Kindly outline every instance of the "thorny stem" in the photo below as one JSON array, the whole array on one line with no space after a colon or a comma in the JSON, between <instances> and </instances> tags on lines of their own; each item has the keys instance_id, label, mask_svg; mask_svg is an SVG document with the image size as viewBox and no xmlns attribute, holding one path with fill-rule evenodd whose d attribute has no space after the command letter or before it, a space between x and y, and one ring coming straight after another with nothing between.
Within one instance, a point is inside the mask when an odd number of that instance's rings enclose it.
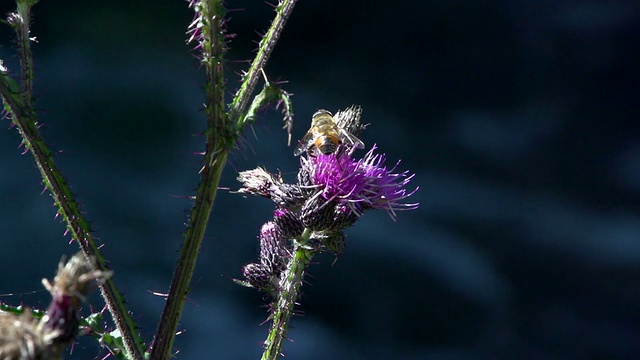
<instances>
[{"instance_id":1,"label":"thorny stem","mask_svg":"<svg viewBox=\"0 0 640 360\"><path fill-rule=\"evenodd\" d=\"M269 29L260 42L257 53L249 69L245 75L241 86L236 93L233 100L230 105L230 122L241 126L242 116L246 109L251 95L255 88L260 73L270 56L277 42L287 20L291 14L297 0L281 0L276 8L277 13Z\"/></svg>"},{"instance_id":2,"label":"thorny stem","mask_svg":"<svg viewBox=\"0 0 640 360\"><path fill-rule=\"evenodd\" d=\"M38 130L38 119L31 105L22 94L19 85L11 79L4 68L0 68L0 95L3 99L4 107L21 135L23 144L33 156L44 183L58 208L58 213L67 225L67 231L79 245L87 258L95 256L97 269L103 271L108 271L103 258L91 235L89 223L85 220L73 195L53 160L52 153L47 147ZM100 291L119 331L121 332L126 351L130 359L142 359L142 341L135 329L135 325L124 305L124 300L111 279L100 285Z\"/></svg>"},{"instance_id":3,"label":"thorny stem","mask_svg":"<svg viewBox=\"0 0 640 360\"><path fill-rule=\"evenodd\" d=\"M159 323L150 357L152 359L169 359L175 336L178 322L181 316L186 299L197 258L211 210L222 171L228 159L228 152L207 156L206 161L211 164L202 171L201 182L198 187L195 204L191 212L191 221L186 233L184 241L165 307Z\"/></svg>"},{"instance_id":4,"label":"thorny stem","mask_svg":"<svg viewBox=\"0 0 640 360\"><path fill-rule=\"evenodd\" d=\"M38 0L22 0L17 2L17 9L14 20L16 22L13 24L17 35L21 68L21 73L24 95L29 104L32 99L33 77L33 61L30 43L32 40L30 37L30 18L31 8Z\"/></svg>"},{"instance_id":5,"label":"thorny stem","mask_svg":"<svg viewBox=\"0 0 640 360\"><path fill-rule=\"evenodd\" d=\"M271 327L267 338L265 341L265 350L262 356L261 360L274 360L279 358L282 353L282 346L293 310L300 293L300 290L305 272L315 252L308 247L307 244L312 234L311 230L305 229L299 239L294 240L293 254L281 279L275 307L271 316L272 320Z\"/></svg>"},{"instance_id":6,"label":"thorny stem","mask_svg":"<svg viewBox=\"0 0 640 360\"><path fill-rule=\"evenodd\" d=\"M200 172L201 178L196 193L194 205L191 211L189 223L165 306L159 322L150 358L156 360L169 359L173 345L179 320L184 307L199 251L210 215L222 172L226 164L229 152L233 146L237 134L229 124L227 115L224 110L223 56L224 50L224 39L223 22L224 10L221 1L204 1L193 3L201 35L200 44L202 55L202 62L205 68L207 81L205 85L207 100L205 111L207 115L207 140L203 167Z\"/></svg>"},{"instance_id":7,"label":"thorny stem","mask_svg":"<svg viewBox=\"0 0 640 360\"><path fill-rule=\"evenodd\" d=\"M158 326L152 350L150 355L152 359L169 359L178 323L185 303L198 254L210 215L222 171L228 159L228 155L244 125L239 123L244 116L249 98L255 87L259 71L263 68L271 53L296 0L282 0L276 9L277 14L269 30L262 40L258 52L242 84L230 106L229 114L225 112L224 101L223 57L224 51L224 33L223 24L224 9L221 1L207 0L191 2L196 14L196 20L193 24L195 37L199 36L202 62L206 71L207 81L205 88L207 98L206 111L208 120L206 152L204 156L205 164L201 170L201 176L184 241L165 307Z\"/></svg>"}]
</instances>

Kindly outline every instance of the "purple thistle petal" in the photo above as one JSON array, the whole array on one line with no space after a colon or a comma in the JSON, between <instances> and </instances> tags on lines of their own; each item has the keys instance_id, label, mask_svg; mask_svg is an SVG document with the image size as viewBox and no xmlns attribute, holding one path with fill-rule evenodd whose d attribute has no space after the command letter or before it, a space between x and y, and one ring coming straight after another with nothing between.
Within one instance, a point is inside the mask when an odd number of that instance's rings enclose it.
<instances>
[{"instance_id":1,"label":"purple thistle petal","mask_svg":"<svg viewBox=\"0 0 640 360\"><path fill-rule=\"evenodd\" d=\"M388 212L392 219L396 220L396 211L417 209L419 203L404 203L403 200L414 194L419 188L409 191L405 188L414 176L407 171L398 173L394 172L400 163L400 160L389 170L385 165L386 157L382 154L375 154L376 144L359 160L354 160L347 153L324 155L302 159L302 166L308 168L311 175L312 184L321 188L319 194L328 202L334 201L348 205L352 212L359 216L365 209L382 209Z\"/></svg>"}]
</instances>

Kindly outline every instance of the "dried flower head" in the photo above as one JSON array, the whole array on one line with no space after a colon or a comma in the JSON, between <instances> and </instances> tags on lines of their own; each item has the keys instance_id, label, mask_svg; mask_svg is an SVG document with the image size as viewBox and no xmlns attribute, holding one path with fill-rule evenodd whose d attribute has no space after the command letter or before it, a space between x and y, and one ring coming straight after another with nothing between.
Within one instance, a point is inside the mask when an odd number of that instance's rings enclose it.
<instances>
[{"instance_id":1,"label":"dried flower head","mask_svg":"<svg viewBox=\"0 0 640 360\"><path fill-rule=\"evenodd\" d=\"M71 296L83 301L90 291L94 290L96 285L104 283L111 275L111 271L103 272L105 271L95 270L95 259L91 258L88 260L82 252L78 252L67 261L63 258L59 263L57 273L52 284L46 279L42 280L44 287L51 293L53 297L66 296Z\"/></svg>"},{"instance_id":2,"label":"dried flower head","mask_svg":"<svg viewBox=\"0 0 640 360\"><path fill-rule=\"evenodd\" d=\"M339 128L344 129L348 132L358 137L363 130L365 130L368 124L362 124L361 119L362 110L360 106L354 105L344 110L337 111L333 117L335 122Z\"/></svg>"},{"instance_id":3,"label":"dried flower head","mask_svg":"<svg viewBox=\"0 0 640 360\"><path fill-rule=\"evenodd\" d=\"M106 272L95 270L95 259L87 260L85 256L82 252L78 252L67 261L65 262L64 258L60 261L57 273L52 284L46 279L41 280L45 288L52 294L52 301L43 320L49 328L58 330L60 333L58 341L65 342L69 342L74 339L77 334L79 323L78 310L82 302L84 302L89 292L94 289L97 283L102 283L111 276L111 272Z\"/></svg>"},{"instance_id":4,"label":"dried flower head","mask_svg":"<svg viewBox=\"0 0 640 360\"><path fill-rule=\"evenodd\" d=\"M272 174L260 167L255 169L240 172L237 179L244 184L244 187L238 190L239 193L257 195L268 198L275 202L280 208L294 208L298 207L304 202L304 198L299 187L295 185L285 184L280 174Z\"/></svg>"},{"instance_id":5,"label":"dried flower head","mask_svg":"<svg viewBox=\"0 0 640 360\"><path fill-rule=\"evenodd\" d=\"M45 315L40 319L34 318L29 310L17 315L0 311L0 359L59 359L61 353L77 336L79 324L78 310L81 303L92 289L95 282L104 282L112 273L95 270L94 260L88 261L83 253L77 253L66 263L63 258L59 264L57 274L52 285L48 280L43 279L43 284L52 296L52 301Z\"/></svg>"},{"instance_id":6,"label":"dried flower head","mask_svg":"<svg viewBox=\"0 0 640 360\"><path fill-rule=\"evenodd\" d=\"M6 312L0 311L0 359L55 359L59 357L59 348L54 346L54 342L59 335L59 331L49 329L38 319L33 317L31 311L27 309L22 314L18 315Z\"/></svg>"}]
</instances>

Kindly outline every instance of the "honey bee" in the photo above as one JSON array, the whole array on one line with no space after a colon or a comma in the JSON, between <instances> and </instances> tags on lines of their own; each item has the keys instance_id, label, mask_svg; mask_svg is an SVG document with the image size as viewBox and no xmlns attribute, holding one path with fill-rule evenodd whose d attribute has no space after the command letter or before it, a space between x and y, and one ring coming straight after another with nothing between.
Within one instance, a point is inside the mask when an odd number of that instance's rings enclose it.
<instances>
[{"instance_id":1,"label":"honey bee","mask_svg":"<svg viewBox=\"0 0 640 360\"><path fill-rule=\"evenodd\" d=\"M339 126L335 121L332 113L326 110L318 110L312 117L311 127L299 142L294 151L294 155L297 156L307 151L309 155L314 156L316 150L325 155L334 154L343 143L355 148L364 148L364 143L359 139L345 129Z\"/></svg>"}]
</instances>

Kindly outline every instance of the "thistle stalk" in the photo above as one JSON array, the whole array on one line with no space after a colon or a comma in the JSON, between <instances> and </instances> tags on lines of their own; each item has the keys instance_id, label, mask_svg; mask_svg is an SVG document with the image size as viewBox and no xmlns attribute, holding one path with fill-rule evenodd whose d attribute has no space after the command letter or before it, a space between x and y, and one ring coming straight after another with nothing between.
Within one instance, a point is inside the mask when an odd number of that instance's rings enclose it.
<instances>
[{"instance_id":1,"label":"thistle stalk","mask_svg":"<svg viewBox=\"0 0 640 360\"><path fill-rule=\"evenodd\" d=\"M272 320L268 336L264 343L265 347L261 360L274 360L279 358L282 353L283 340L285 339L288 326L296 302L300 295L300 291L305 272L315 253L315 250L306 246L311 237L312 231L308 229L305 229L299 239L294 242L293 255L288 263L279 286L281 290L278 295L273 312L271 316Z\"/></svg>"},{"instance_id":2,"label":"thistle stalk","mask_svg":"<svg viewBox=\"0 0 640 360\"><path fill-rule=\"evenodd\" d=\"M260 42L256 56L245 75L241 86L236 93L230 107L230 116L231 122L241 126L248 103L257 83L258 78L273 50L288 18L291 14L297 0L281 0L276 8L276 15L269 29Z\"/></svg>"},{"instance_id":3,"label":"thistle stalk","mask_svg":"<svg viewBox=\"0 0 640 360\"><path fill-rule=\"evenodd\" d=\"M12 91L17 85L9 77L6 72L0 71L0 95L3 99L5 108L19 132L25 147L32 155L40 173L44 184L58 209L58 214L67 225L67 231L78 244L87 258L95 258L95 263L97 270L108 272L104 259L90 232L90 227L80 210L74 196L52 158L52 152L48 149L37 128L38 119L30 105L26 103L19 93ZM99 285L100 291L117 327L121 332L128 359L142 359L143 344L135 328L135 324L124 304L124 299L111 279L107 279L104 283Z\"/></svg>"},{"instance_id":4,"label":"thistle stalk","mask_svg":"<svg viewBox=\"0 0 640 360\"><path fill-rule=\"evenodd\" d=\"M165 306L159 322L153 346L150 355L151 359L169 359L176 333L177 326L183 310L197 259L216 194L222 172L227 162L229 152L233 147L236 137L235 132L229 124L227 115L224 108L224 87L223 74L224 34L223 24L224 16L224 8L221 1L201 1L190 3L196 13L196 18L192 25L193 39L197 37L201 54L201 60L206 72L205 88L207 101L205 105L205 112L207 116L206 147L203 166L200 172L200 179L184 240Z\"/></svg>"},{"instance_id":5,"label":"thistle stalk","mask_svg":"<svg viewBox=\"0 0 640 360\"><path fill-rule=\"evenodd\" d=\"M23 145L32 155L41 175L44 185L51 195L58 209L57 213L67 225L67 231L78 244L87 258L95 259L96 270L108 272L104 259L91 235L89 223L84 217L79 208L74 196L53 159L53 154L46 145L38 129L39 120L33 105L31 93L33 65L29 43L29 35L30 7L36 1L20 1L18 5L18 12L9 15L9 22L14 28L18 37L22 74L22 84L18 83L9 76L6 68L0 65L0 94L4 104L4 108L21 136ZM110 278L100 285L100 291L119 331L122 335L125 350L129 359L142 359L143 343L135 329L135 325L124 305L124 299Z\"/></svg>"},{"instance_id":6,"label":"thistle stalk","mask_svg":"<svg viewBox=\"0 0 640 360\"><path fill-rule=\"evenodd\" d=\"M17 40L19 51L21 70L21 76L24 94L25 98L28 102L32 102L33 88L33 61L30 43L34 40L30 36L30 27L31 7L36 4L38 0L21 0L17 2L17 11L9 17L9 22L13 27L17 35Z\"/></svg>"}]
</instances>

